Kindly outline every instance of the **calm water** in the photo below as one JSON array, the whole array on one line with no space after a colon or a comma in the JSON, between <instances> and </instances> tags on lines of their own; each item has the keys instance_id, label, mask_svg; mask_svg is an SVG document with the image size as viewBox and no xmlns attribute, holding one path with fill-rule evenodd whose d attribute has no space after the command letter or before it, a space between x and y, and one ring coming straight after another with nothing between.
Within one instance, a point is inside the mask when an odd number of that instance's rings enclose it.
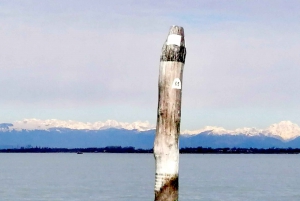
<instances>
[{"instance_id":1,"label":"calm water","mask_svg":"<svg viewBox=\"0 0 300 201\"><path fill-rule=\"evenodd\" d=\"M80 155L59 153L51 154L0 154L0 201L7 201L93 201L140 201L153 200L154 178L154 159L152 154L84 154ZM180 155L180 201L193 201L197 200L212 201L283 201L300 201L300 155L202 155Z\"/></svg>"}]
</instances>

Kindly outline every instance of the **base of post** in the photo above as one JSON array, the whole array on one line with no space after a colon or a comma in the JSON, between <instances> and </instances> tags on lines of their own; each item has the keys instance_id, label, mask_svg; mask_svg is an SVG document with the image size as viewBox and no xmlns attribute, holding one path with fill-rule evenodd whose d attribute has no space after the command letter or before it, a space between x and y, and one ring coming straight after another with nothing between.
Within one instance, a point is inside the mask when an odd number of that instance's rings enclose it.
<instances>
[{"instance_id":1,"label":"base of post","mask_svg":"<svg viewBox=\"0 0 300 201\"><path fill-rule=\"evenodd\" d=\"M169 178L160 189L161 190L155 191L155 201L178 201L178 175L175 176L170 178Z\"/></svg>"}]
</instances>

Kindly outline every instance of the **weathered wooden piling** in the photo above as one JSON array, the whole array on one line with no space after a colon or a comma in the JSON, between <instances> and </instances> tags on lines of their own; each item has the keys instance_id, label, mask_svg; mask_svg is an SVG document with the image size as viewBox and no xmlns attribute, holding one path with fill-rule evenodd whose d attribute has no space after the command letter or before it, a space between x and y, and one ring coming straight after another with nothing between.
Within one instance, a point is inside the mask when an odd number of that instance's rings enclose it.
<instances>
[{"instance_id":1,"label":"weathered wooden piling","mask_svg":"<svg viewBox=\"0 0 300 201\"><path fill-rule=\"evenodd\" d=\"M157 117L156 134L154 144L154 154L156 162L155 187L155 201L178 201L178 181L179 159L179 141L181 113L182 82L183 70L185 61L186 53L184 34L184 28L177 26L171 26L168 37L163 46L160 59L159 76L159 81L158 85L159 89L158 106Z\"/></svg>"}]
</instances>

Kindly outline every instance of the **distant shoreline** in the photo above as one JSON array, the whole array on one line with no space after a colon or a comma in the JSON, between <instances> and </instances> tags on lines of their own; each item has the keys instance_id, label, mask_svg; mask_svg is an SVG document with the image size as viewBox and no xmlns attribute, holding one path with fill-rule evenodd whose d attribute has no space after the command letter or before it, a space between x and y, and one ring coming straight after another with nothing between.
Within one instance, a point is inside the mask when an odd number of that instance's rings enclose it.
<instances>
[{"instance_id":1,"label":"distant shoreline","mask_svg":"<svg viewBox=\"0 0 300 201\"><path fill-rule=\"evenodd\" d=\"M137 149L133 147L109 146L108 147L100 148L90 147L92 148L57 148L41 147L37 147L23 148L25 147L10 149L0 149L0 153L153 153L153 149ZM181 148L180 151L181 154L300 154L300 148L270 148L266 149L260 148L210 148L198 147L196 148Z\"/></svg>"}]
</instances>

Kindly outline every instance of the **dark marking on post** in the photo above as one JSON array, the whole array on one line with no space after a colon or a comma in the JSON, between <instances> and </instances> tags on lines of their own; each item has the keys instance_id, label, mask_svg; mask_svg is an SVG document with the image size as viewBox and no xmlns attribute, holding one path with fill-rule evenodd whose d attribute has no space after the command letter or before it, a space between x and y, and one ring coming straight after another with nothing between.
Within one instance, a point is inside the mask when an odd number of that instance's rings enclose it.
<instances>
[{"instance_id":1,"label":"dark marking on post","mask_svg":"<svg viewBox=\"0 0 300 201\"><path fill-rule=\"evenodd\" d=\"M162 54L160 60L163 61L175 61L185 63L186 51L185 47L177 47L179 48L170 47L170 45L164 45L163 47Z\"/></svg>"},{"instance_id":2,"label":"dark marking on post","mask_svg":"<svg viewBox=\"0 0 300 201\"><path fill-rule=\"evenodd\" d=\"M158 201L177 201L178 199L178 176L174 176L166 181L165 185L162 187L160 191L156 192L155 193L155 200Z\"/></svg>"}]
</instances>

